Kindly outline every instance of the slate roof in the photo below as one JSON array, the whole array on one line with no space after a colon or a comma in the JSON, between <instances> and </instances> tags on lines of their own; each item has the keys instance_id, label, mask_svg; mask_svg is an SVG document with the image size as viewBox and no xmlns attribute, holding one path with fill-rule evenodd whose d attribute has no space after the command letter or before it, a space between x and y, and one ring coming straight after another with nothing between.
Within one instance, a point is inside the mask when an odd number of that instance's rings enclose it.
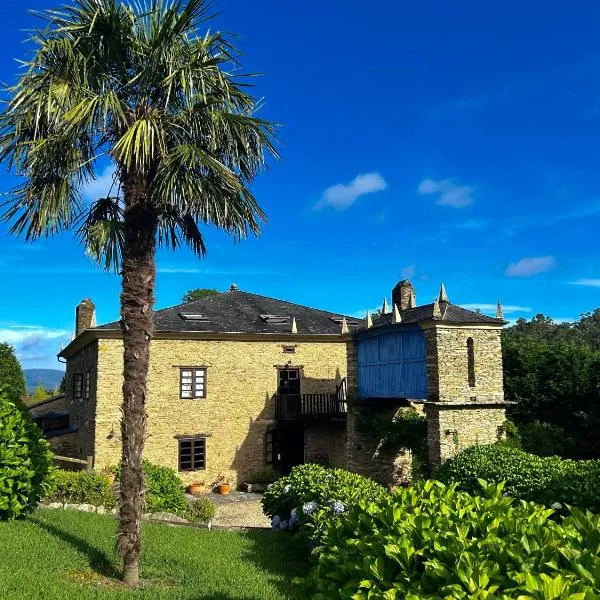
<instances>
[{"instance_id":1,"label":"slate roof","mask_svg":"<svg viewBox=\"0 0 600 600\"><path fill-rule=\"evenodd\" d=\"M276 333L291 332L294 317L298 334L340 334L342 314L315 309L292 303L242 291L236 289L212 295L202 299L153 312L156 331L183 332ZM364 325L364 320L346 316L350 331ZM109 329L119 329L119 322L112 322L95 328L96 330ZM289 318L283 323L269 322L265 319L267 315ZM180 315L202 315L207 321L184 319Z\"/></svg>"},{"instance_id":2,"label":"slate roof","mask_svg":"<svg viewBox=\"0 0 600 600\"><path fill-rule=\"evenodd\" d=\"M156 331L175 332L255 333L291 333L294 318L298 334L340 334L343 315L312 308L235 289L215 294L199 300L155 311L154 318ZM433 319L433 303L401 311L402 324L408 324L435 320L439 322L483 324L487 323L502 324L503 321L448 303L439 303L443 314L443 319ZM365 320L345 315L350 332L366 330ZM392 324L392 314L388 313L374 320L374 327ZM119 321L97 326L95 330L120 329ZM288 319L273 319L273 317L283 317Z\"/></svg>"},{"instance_id":3,"label":"slate roof","mask_svg":"<svg viewBox=\"0 0 600 600\"><path fill-rule=\"evenodd\" d=\"M429 321L446 322L450 323L497 324L504 324L503 320L490 317L480 313L466 309L460 306L447 302L439 302L440 308L442 314L442 318L433 318L434 303L428 304L405 310L400 313L402 323L408 324ZM375 327L391 324L393 316L391 312L374 319L373 325Z\"/></svg>"}]
</instances>

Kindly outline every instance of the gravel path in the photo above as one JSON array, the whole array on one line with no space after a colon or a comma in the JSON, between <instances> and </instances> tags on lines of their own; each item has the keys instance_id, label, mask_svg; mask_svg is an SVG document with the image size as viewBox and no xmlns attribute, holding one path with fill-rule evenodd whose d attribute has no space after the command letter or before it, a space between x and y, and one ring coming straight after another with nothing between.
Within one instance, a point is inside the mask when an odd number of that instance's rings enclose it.
<instances>
[{"instance_id":1,"label":"gravel path","mask_svg":"<svg viewBox=\"0 0 600 600\"><path fill-rule=\"evenodd\" d=\"M216 504L216 515L213 521L213 525L223 527L253 527L270 528L270 520L264 515L260 501L263 495L257 494L233 491L228 495L210 494L207 497Z\"/></svg>"}]
</instances>

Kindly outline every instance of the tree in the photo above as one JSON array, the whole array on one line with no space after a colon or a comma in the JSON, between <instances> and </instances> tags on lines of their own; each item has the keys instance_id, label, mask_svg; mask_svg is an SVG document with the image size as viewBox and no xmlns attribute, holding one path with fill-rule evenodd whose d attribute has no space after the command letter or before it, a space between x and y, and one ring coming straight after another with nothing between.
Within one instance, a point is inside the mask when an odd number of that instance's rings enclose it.
<instances>
[{"instance_id":1,"label":"tree","mask_svg":"<svg viewBox=\"0 0 600 600\"><path fill-rule=\"evenodd\" d=\"M187 291L182 298L182 302L186 303L205 298L219 293L217 289L197 288Z\"/></svg>"},{"instance_id":2,"label":"tree","mask_svg":"<svg viewBox=\"0 0 600 600\"><path fill-rule=\"evenodd\" d=\"M174 249L187 244L198 257L206 253L199 223L212 224L238 238L258 233L264 216L248 185L264 167L268 154L276 156L274 145L275 125L254 116L258 104L247 90L248 79L238 74L238 52L222 32L199 34L209 17L205 0L148 0L143 3L115 0L74 0L73 5L42 13L47 26L33 35L35 48L15 86L9 89L10 99L0 118L0 158L24 178L6 202L4 218L12 222L11 231L32 240L74 227L86 250L106 267L121 271L121 326L124 350L123 400L121 426L122 449L119 524L117 548L123 560L124 583L135 586L139 581L140 521L144 487L142 463L146 428L146 386L150 344L154 331L155 249L161 245ZM82 192L108 157L115 167L113 187L106 196L86 204Z\"/></svg>"},{"instance_id":3,"label":"tree","mask_svg":"<svg viewBox=\"0 0 600 600\"><path fill-rule=\"evenodd\" d=\"M11 400L19 400L26 394L26 381L20 364L15 354L14 348L9 343L0 343L0 386L5 386L5 391Z\"/></svg>"}]
</instances>

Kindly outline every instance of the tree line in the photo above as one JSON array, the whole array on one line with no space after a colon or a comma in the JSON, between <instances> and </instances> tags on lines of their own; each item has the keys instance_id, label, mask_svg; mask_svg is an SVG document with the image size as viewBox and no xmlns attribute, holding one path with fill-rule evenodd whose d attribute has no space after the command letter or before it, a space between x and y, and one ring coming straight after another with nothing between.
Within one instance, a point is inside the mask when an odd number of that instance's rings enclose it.
<instances>
[{"instance_id":1,"label":"tree line","mask_svg":"<svg viewBox=\"0 0 600 600\"><path fill-rule=\"evenodd\" d=\"M591 312L583 314L575 323L556 323L549 317L539 314L529 321L522 319L502 332L505 389L506 399L517 402L507 412L518 428L525 448L544 454L555 454L575 458L600 457L600 307Z\"/></svg>"}]
</instances>

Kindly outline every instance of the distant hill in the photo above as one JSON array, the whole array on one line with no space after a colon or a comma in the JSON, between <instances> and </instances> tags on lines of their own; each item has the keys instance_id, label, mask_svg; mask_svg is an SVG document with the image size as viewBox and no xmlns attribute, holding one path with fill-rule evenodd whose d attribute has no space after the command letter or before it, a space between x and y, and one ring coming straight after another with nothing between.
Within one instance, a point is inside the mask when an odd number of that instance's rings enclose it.
<instances>
[{"instance_id":1,"label":"distant hill","mask_svg":"<svg viewBox=\"0 0 600 600\"><path fill-rule=\"evenodd\" d=\"M55 390L59 385L64 375L64 371L53 369L24 369L23 372L25 376L27 389L30 394L34 389L40 385L47 389Z\"/></svg>"}]
</instances>

